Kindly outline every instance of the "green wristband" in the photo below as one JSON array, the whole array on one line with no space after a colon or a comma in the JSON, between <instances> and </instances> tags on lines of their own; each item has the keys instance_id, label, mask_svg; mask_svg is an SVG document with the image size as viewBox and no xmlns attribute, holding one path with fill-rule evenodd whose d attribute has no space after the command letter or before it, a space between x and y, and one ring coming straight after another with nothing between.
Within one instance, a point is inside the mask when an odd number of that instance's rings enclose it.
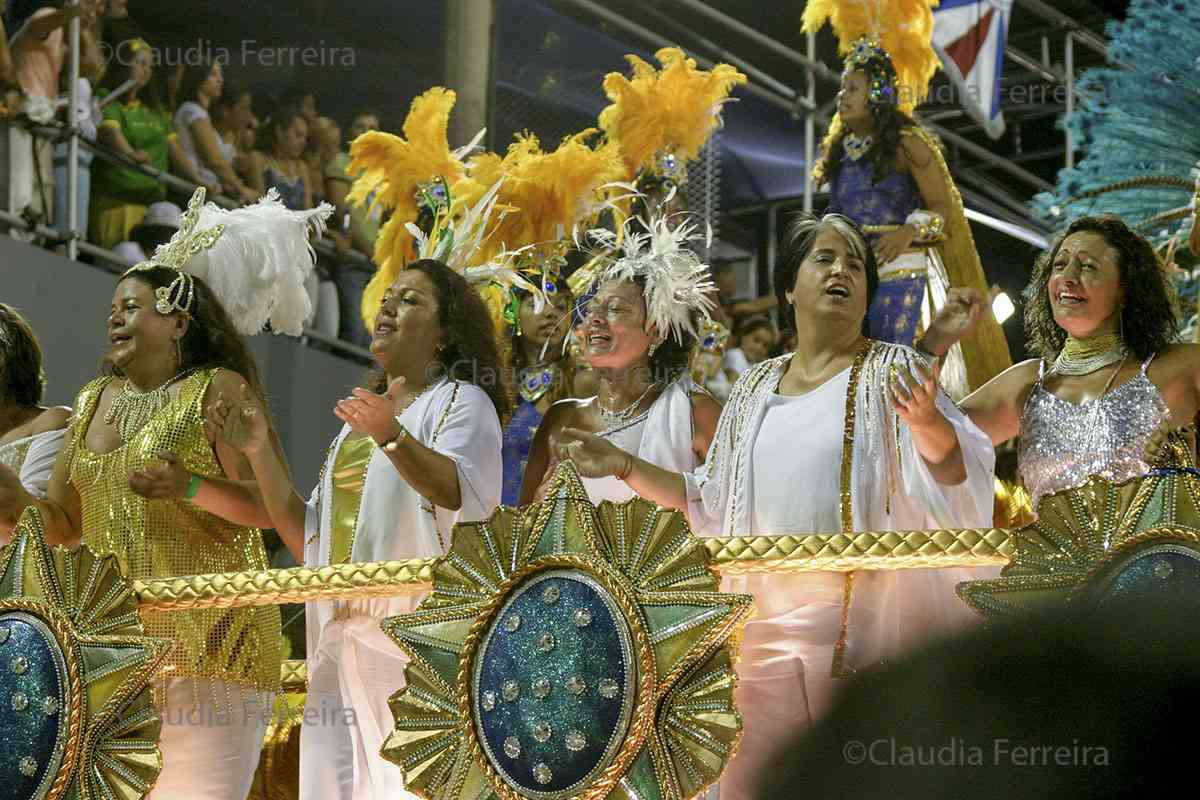
<instances>
[{"instance_id":1,"label":"green wristband","mask_svg":"<svg viewBox=\"0 0 1200 800\"><path fill-rule=\"evenodd\" d=\"M192 474L186 491L184 495L185 500L190 501L194 499L200 488L203 481L202 475Z\"/></svg>"}]
</instances>

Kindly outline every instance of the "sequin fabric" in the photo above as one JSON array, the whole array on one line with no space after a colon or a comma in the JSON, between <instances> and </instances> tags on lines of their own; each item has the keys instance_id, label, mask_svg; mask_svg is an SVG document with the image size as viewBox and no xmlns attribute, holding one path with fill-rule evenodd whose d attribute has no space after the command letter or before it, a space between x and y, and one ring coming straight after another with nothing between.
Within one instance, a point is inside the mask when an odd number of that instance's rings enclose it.
<instances>
[{"instance_id":1,"label":"sequin fabric","mask_svg":"<svg viewBox=\"0 0 1200 800\"><path fill-rule=\"evenodd\" d=\"M19 474L33 440L32 436L23 438L0 446L0 463Z\"/></svg>"},{"instance_id":2,"label":"sequin fabric","mask_svg":"<svg viewBox=\"0 0 1200 800\"><path fill-rule=\"evenodd\" d=\"M111 452L100 454L88 450L84 439L102 393L112 378L100 378L87 385L79 396L68 439L69 478L80 499L83 542L101 554L116 555L129 577L138 579L267 569L267 560L260 530L231 524L183 500L146 500L128 489L128 474L132 469L150 462L163 449L175 453L190 472L214 478L223 474L202 428L204 397L215 370L200 370L180 381L178 396L152 418L135 436ZM206 678L270 691L278 688L280 671L280 616L277 606L257 608L217 609L142 615L148 635L170 638L176 643L164 669L164 677Z\"/></svg>"},{"instance_id":3,"label":"sequin fabric","mask_svg":"<svg viewBox=\"0 0 1200 800\"><path fill-rule=\"evenodd\" d=\"M921 206L922 200L918 187L910 175L893 171L877 184L874 180L874 168L869 160L858 161L844 157L837 178L830 187L828 212L841 214L850 218L860 225L898 225L904 223L909 214Z\"/></svg>"},{"instance_id":4,"label":"sequin fabric","mask_svg":"<svg viewBox=\"0 0 1200 800\"><path fill-rule=\"evenodd\" d=\"M927 281L927 277L923 274L898 276L880 282L868 313L869 338L881 341L912 346L920 320Z\"/></svg>"},{"instance_id":5,"label":"sequin fabric","mask_svg":"<svg viewBox=\"0 0 1200 800\"><path fill-rule=\"evenodd\" d=\"M1040 375L1023 410L1018 458L1019 473L1036 509L1038 501L1044 495L1082 485L1092 474L1117 483L1145 474L1153 466L1188 466L1180 462L1179 449L1169 445L1149 463L1145 460L1146 450L1157 429L1169 420L1169 409L1155 385L1148 379L1145 364L1135 377L1087 404L1075 404L1053 395L1044 388Z\"/></svg>"},{"instance_id":6,"label":"sequin fabric","mask_svg":"<svg viewBox=\"0 0 1200 800\"><path fill-rule=\"evenodd\" d=\"M534 437L543 417L536 405L521 398L518 402L516 409L503 431L502 459L503 463L503 481L501 503L506 506L518 506L523 476Z\"/></svg>"}]
</instances>

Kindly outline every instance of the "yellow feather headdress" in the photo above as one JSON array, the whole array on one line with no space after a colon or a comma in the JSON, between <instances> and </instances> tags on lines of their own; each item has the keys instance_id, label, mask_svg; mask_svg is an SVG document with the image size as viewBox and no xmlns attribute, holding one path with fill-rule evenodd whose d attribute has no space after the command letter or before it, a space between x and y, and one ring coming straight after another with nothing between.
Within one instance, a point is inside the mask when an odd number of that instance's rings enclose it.
<instances>
[{"instance_id":1,"label":"yellow feather headdress","mask_svg":"<svg viewBox=\"0 0 1200 800\"><path fill-rule=\"evenodd\" d=\"M603 86L611 104L600 113L599 124L610 141L618 145L626 170L625 180L631 180L645 169L680 182L684 165L697 156L711 135L721 124L721 110L734 87L746 83L747 77L728 64L718 64L710 71L702 70L678 48L662 48L654 56L663 65L660 71L634 54L625 56L632 68L632 78L613 72L605 77Z\"/></svg>"},{"instance_id":2,"label":"yellow feather headdress","mask_svg":"<svg viewBox=\"0 0 1200 800\"><path fill-rule=\"evenodd\" d=\"M411 225L415 225L424 205L435 218L449 202L448 193L466 176L464 159L476 142L458 150L451 150L447 134L449 116L456 100L455 92L441 87L434 87L415 98L403 126L403 137L375 130L356 138L351 147L350 174L357 176L347 202L366 206L374 213L392 213L381 229L375 245L376 274L364 292L361 310L369 329L384 292L407 263L417 256Z\"/></svg>"},{"instance_id":3,"label":"yellow feather headdress","mask_svg":"<svg viewBox=\"0 0 1200 800\"><path fill-rule=\"evenodd\" d=\"M839 41L839 52L848 57L847 66L857 60L868 60L871 56L870 50L881 48L895 72L896 104L901 111L909 114L926 96L929 83L941 63L932 46L933 20L932 9L939 5L940 0L809 0L803 14L803 32L814 33L828 20Z\"/></svg>"}]
</instances>

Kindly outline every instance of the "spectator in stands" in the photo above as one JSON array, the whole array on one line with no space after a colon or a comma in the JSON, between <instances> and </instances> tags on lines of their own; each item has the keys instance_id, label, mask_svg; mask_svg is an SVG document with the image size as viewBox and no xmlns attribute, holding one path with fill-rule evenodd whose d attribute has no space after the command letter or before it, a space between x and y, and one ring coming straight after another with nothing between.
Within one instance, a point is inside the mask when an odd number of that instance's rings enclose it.
<instances>
[{"instance_id":1,"label":"spectator in stands","mask_svg":"<svg viewBox=\"0 0 1200 800\"><path fill-rule=\"evenodd\" d=\"M113 253L127 266L133 266L150 259L155 253L159 246L168 243L179 229L182 221L182 209L174 203L167 201L161 201L151 205L147 210L144 218L130 233L131 240L122 242L112 248Z\"/></svg>"},{"instance_id":2,"label":"spectator in stands","mask_svg":"<svg viewBox=\"0 0 1200 800\"><path fill-rule=\"evenodd\" d=\"M308 123L297 106L284 106L273 113L259 130L256 150L250 157L251 168L250 183L259 197L272 187L277 190L284 205L293 210L313 209L313 193L307 179L307 165L303 158L308 140Z\"/></svg>"},{"instance_id":3,"label":"spectator in stands","mask_svg":"<svg viewBox=\"0 0 1200 800\"><path fill-rule=\"evenodd\" d=\"M281 95L279 108L294 107L299 111L311 128L316 124L319 117L316 101L316 97L313 92L302 87L292 87Z\"/></svg>"},{"instance_id":4,"label":"spectator in stands","mask_svg":"<svg viewBox=\"0 0 1200 800\"><path fill-rule=\"evenodd\" d=\"M213 104L212 123L225 148L232 148L234 155L232 161L234 169L245 182L251 173L250 155L253 148L253 135L258 123L253 112L253 96L247 88L233 81L226 81L221 97ZM250 134L250 143L248 147L246 133Z\"/></svg>"},{"instance_id":5,"label":"spectator in stands","mask_svg":"<svg viewBox=\"0 0 1200 800\"><path fill-rule=\"evenodd\" d=\"M192 166L183 154L173 136L170 119L152 88L152 55L149 45L140 39L121 44L118 51L126 56L113 61L98 94L103 108L103 120L98 132L99 142L142 165L165 172L169 163L181 174L194 181L199 177L189 172ZM149 205L165 198L165 189L155 177L139 170L100 159L93 164L89 233L91 239L101 247L110 247L128 238L132 229L142 220ZM114 92L131 81L130 87L117 96Z\"/></svg>"},{"instance_id":6,"label":"spectator in stands","mask_svg":"<svg viewBox=\"0 0 1200 800\"><path fill-rule=\"evenodd\" d=\"M739 301L735 299L737 289L735 263L727 260L715 260L713 266L713 276L718 292L718 300L725 315L730 321L731 328L736 331L739 321L748 317L759 315L775 310L778 305L774 295L766 295L753 300Z\"/></svg>"},{"instance_id":7,"label":"spectator in stands","mask_svg":"<svg viewBox=\"0 0 1200 800\"><path fill-rule=\"evenodd\" d=\"M314 208L313 191L307 179L308 167L303 157L308 141L308 123L297 106L285 106L275 111L259 129L258 148L251 156L251 183L260 196L274 187L286 208L299 211ZM337 290L331 279L330 264L322 259L306 284L314 311L307 324L326 336L336 337L339 325L338 316Z\"/></svg>"},{"instance_id":8,"label":"spectator in stands","mask_svg":"<svg viewBox=\"0 0 1200 800\"><path fill-rule=\"evenodd\" d=\"M0 0L0 90L6 95L9 87L14 81L14 71L11 54L8 45L8 38L3 17L7 10L7 0ZM7 112L7 97L0 94L0 106L4 109L0 112L0 116Z\"/></svg>"},{"instance_id":9,"label":"spectator in stands","mask_svg":"<svg viewBox=\"0 0 1200 800\"><path fill-rule=\"evenodd\" d=\"M104 8L104 1L90 0L84 26L80 30L80 61L77 85L77 111L75 125L81 137L95 142L102 115L94 94L105 72L105 63L97 31L99 18ZM69 141L55 144L53 158L55 191L54 218L59 231L66 233L69 226ZM80 239L87 239L90 195L90 172L93 155L92 150L80 145L77 154L78 172L76 206L78 210L75 230ZM61 81L63 94L69 95L69 74L64 70ZM61 111L65 115L68 107L64 105Z\"/></svg>"},{"instance_id":10,"label":"spectator in stands","mask_svg":"<svg viewBox=\"0 0 1200 800\"><path fill-rule=\"evenodd\" d=\"M342 260L334 274L339 302L339 339L366 347L372 338L362 322L361 306L363 293L375 271L373 260L375 243L380 229L380 220L369 211L370 201L363 206L350 206L346 200L355 176L349 173L350 156L346 150L341 150L326 169L324 184L327 200L336 207L331 229L339 229L349 237L352 253ZM349 126L350 141L362 134L379 127L378 115L371 111L361 111L353 117Z\"/></svg>"},{"instance_id":11,"label":"spectator in stands","mask_svg":"<svg viewBox=\"0 0 1200 800\"><path fill-rule=\"evenodd\" d=\"M307 185L311 187L313 204L318 204L326 200L325 183L324 176L341 151L341 128L332 118L320 117L310 128L304 158L307 169Z\"/></svg>"},{"instance_id":12,"label":"spectator in stands","mask_svg":"<svg viewBox=\"0 0 1200 800\"><path fill-rule=\"evenodd\" d=\"M64 0L54 0L33 13L12 37L10 44L13 74L24 96L21 101L20 113L32 121L48 125L54 118L61 71L67 50L64 27L84 12L80 5L66 6ZM24 128L14 127L11 134L8 196L4 205L17 214L30 207L46 221L52 222L52 196L51 147L48 140L35 140Z\"/></svg>"},{"instance_id":13,"label":"spectator in stands","mask_svg":"<svg viewBox=\"0 0 1200 800\"><path fill-rule=\"evenodd\" d=\"M764 317L755 317L741 321L737 330L738 346L726 351L724 369L731 383L735 382L745 370L767 358L776 343L778 336L775 326L770 320Z\"/></svg>"},{"instance_id":14,"label":"spectator in stands","mask_svg":"<svg viewBox=\"0 0 1200 800\"><path fill-rule=\"evenodd\" d=\"M377 112L370 110L364 110L355 115L352 120L347 132L347 142L352 143L358 136L369 131L381 129L380 118Z\"/></svg>"},{"instance_id":15,"label":"spectator in stands","mask_svg":"<svg viewBox=\"0 0 1200 800\"><path fill-rule=\"evenodd\" d=\"M174 116L174 125L181 147L204 184L211 185L219 183L224 194L241 203L253 203L261 195L237 175L233 167L233 160L236 153L232 145L221 139L212 123L209 110L222 94L224 79L222 65L202 58L200 65L186 66L179 91L180 105Z\"/></svg>"}]
</instances>

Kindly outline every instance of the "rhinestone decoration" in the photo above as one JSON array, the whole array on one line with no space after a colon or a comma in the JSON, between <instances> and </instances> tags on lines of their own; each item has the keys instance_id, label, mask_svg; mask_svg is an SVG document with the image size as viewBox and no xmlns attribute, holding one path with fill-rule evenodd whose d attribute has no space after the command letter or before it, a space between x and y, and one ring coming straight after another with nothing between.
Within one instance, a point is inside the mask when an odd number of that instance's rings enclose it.
<instances>
[{"instance_id":1,"label":"rhinestone decoration","mask_svg":"<svg viewBox=\"0 0 1200 800\"><path fill-rule=\"evenodd\" d=\"M553 634L546 632L538 639L538 648L541 653L550 653L555 647L556 643Z\"/></svg>"},{"instance_id":2,"label":"rhinestone decoration","mask_svg":"<svg viewBox=\"0 0 1200 800\"><path fill-rule=\"evenodd\" d=\"M539 762L534 768L533 773L535 780L540 784L545 785L550 783L553 778L553 775L550 769L545 763Z\"/></svg>"},{"instance_id":3,"label":"rhinestone decoration","mask_svg":"<svg viewBox=\"0 0 1200 800\"><path fill-rule=\"evenodd\" d=\"M565 745L567 749L573 752L578 752L584 749L586 745L586 741L582 732L572 729L567 734L565 738Z\"/></svg>"},{"instance_id":4,"label":"rhinestone decoration","mask_svg":"<svg viewBox=\"0 0 1200 800\"><path fill-rule=\"evenodd\" d=\"M10 635L10 630L6 627L0 627L0 644L6 643Z\"/></svg>"},{"instance_id":5,"label":"rhinestone decoration","mask_svg":"<svg viewBox=\"0 0 1200 800\"><path fill-rule=\"evenodd\" d=\"M551 738L552 732L549 724L543 721L535 724L533 730L533 738L540 743L545 743Z\"/></svg>"},{"instance_id":6,"label":"rhinestone decoration","mask_svg":"<svg viewBox=\"0 0 1200 800\"><path fill-rule=\"evenodd\" d=\"M585 692L586 688L586 684L582 677L577 675L569 678L566 682L566 688L572 695L579 696Z\"/></svg>"},{"instance_id":7,"label":"rhinestone decoration","mask_svg":"<svg viewBox=\"0 0 1200 800\"><path fill-rule=\"evenodd\" d=\"M519 757L521 752L521 747L517 737L509 736L504 741L503 748L506 755L514 759Z\"/></svg>"},{"instance_id":8,"label":"rhinestone decoration","mask_svg":"<svg viewBox=\"0 0 1200 800\"><path fill-rule=\"evenodd\" d=\"M12 695L11 704L13 711L18 712L25 711L29 705L27 696L22 692L18 692Z\"/></svg>"},{"instance_id":9,"label":"rhinestone decoration","mask_svg":"<svg viewBox=\"0 0 1200 800\"><path fill-rule=\"evenodd\" d=\"M533 683L531 689L533 696L538 699L544 699L548 697L551 691L551 684L548 678L544 677L538 677Z\"/></svg>"},{"instance_id":10,"label":"rhinestone decoration","mask_svg":"<svg viewBox=\"0 0 1200 800\"><path fill-rule=\"evenodd\" d=\"M482 696L482 706L485 711L493 711L496 706L496 693L492 691L485 691Z\"/></svg>"},{"instance_id":11,"label":"rhinestone decoration","mask_svg":"<svg viewBox=\"0 0 1200 800\"><path fill-rule=\"evenodd\" d=\"M24 674L28 668L28 661L26 657L22 656L18 656L13 658L10 664L10 668L13 674L20 675Z\"/></svg>"},{"instance_id":12,"label":"rhinestone decoration","mask_svg":"<svg viewBox=\"0 0 1200 800\"><path fill-rule=\"evenodd\" d=\"M52 716L58 712L59 708L59 704L57 699L52 697L47 697L43 699L41 706L43 713L47 716Z\"/></svg>"},{"instance_id":13,"label":"rhinestone decoration","mask_svg":"<svg viewBox=\"0 0 1200 800\"><path fill-rule=\"evenodd\" d=\"M619 686L616 681L610 678L605 678L600 681L598 687L598 691L601 696L607 699L612 699L618 696L619 690Z\"/></svg>"},{"instance_id":14,"label":"rhinestone decoration","mask_svg":"<svg viewBox=\"0 0 1200 800\"><path fill-rule=\"evenodd\" d=\"M573 621L576 627L581 628L586 627L591 624L593 620L592 613L587 608L579 608L573 612Z\"/></svg>"},{"instance_id":15,"label":"rhinestone decoration","mask_svg":"<svg viewBox=\"0 0 1200 800\"><path fill-rule=\"evenodd\" d=\"M549 585L542 591L542 599L545 604L554 604L560 599L561 595L560 589L554 585Z\"/></svg>"},{"instance_id":16,"label":"rhinestone decoration","mask_svg":"<svg viewBox=\"0 0 1200 800\"><path fill-rule=\"evenodd\" d=\"M1173 567L1168 561L1158 561L1153 568L1153 573L1155 577L1164 580L1170 577L1173 572Z\"/></svg>"},{"instance_id":17,"label":"rhinestone decoration","mask_svg":"<svg viewBox=\"0 0 1200 800\"><path fill-rule=\"evenodd\" d=\"M27 777L32 777L36 775L38 766L36 761L31 757L25 756L19 763L19 768L22 774Z\"/></svg>"},{"instance_id":18,"label":"rhinestone decoration","mask_svg":"<svg viewBox=\"0 0 1200 800\"><path fill-rule=\"evenodd\" d=\"M504 625L506 630L511 633L517 631L520 627L521 623L521 619L519 615L513 614L506 619Z\"/></svg>"},{"instance_id":19,"label":"rhinestone decoration","mask_svg":"<svg viewBox=\"0 0 1200 800\"><path fill-rule=\"evenodd\" d=\"M502 687L502 691L503 699L507 702L511 702L517 699L519 695L519 683L515 680L507 680Z\"/></svg>"}]
</instances>

